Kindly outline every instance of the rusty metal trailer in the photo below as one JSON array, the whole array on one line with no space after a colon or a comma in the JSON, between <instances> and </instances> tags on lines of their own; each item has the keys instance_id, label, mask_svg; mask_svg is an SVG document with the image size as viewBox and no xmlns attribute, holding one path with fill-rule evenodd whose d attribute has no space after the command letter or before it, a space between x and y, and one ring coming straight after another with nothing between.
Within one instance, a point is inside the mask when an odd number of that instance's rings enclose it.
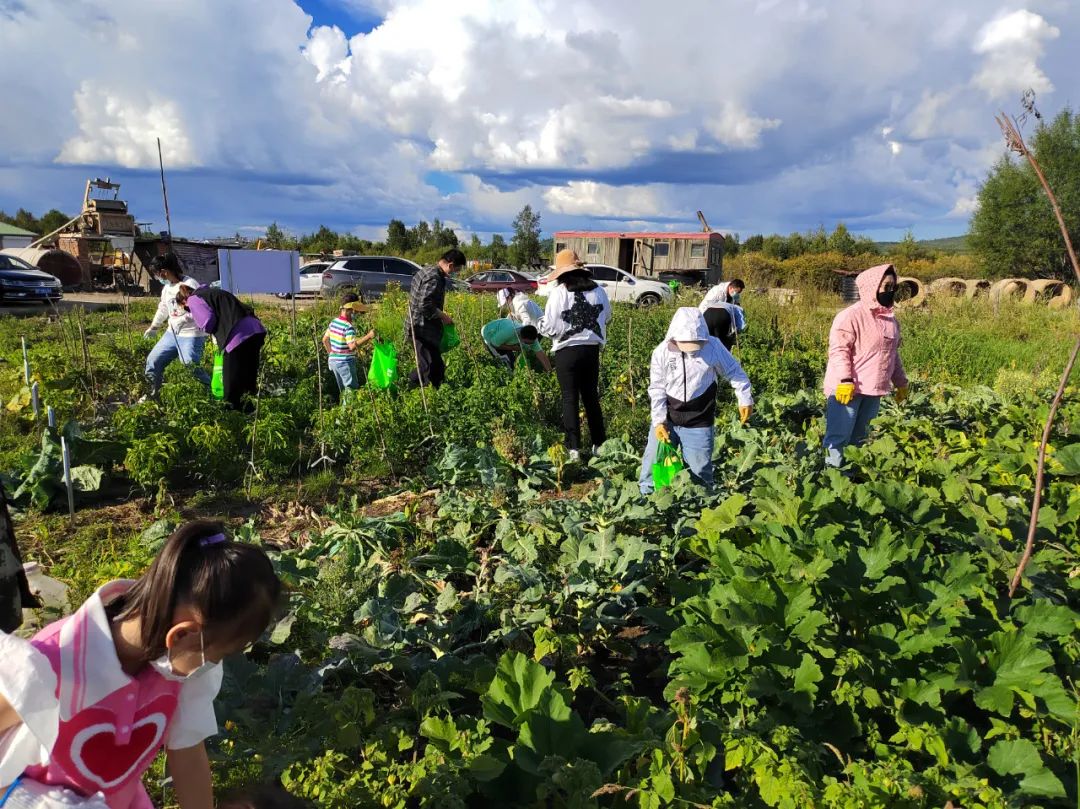
<instances>
[{"instance_id":1,"label":"rusty metal trailer","mask_svg":"<svg viewBox=\"0 0 1080 809\"><path fill-rule=\"evenodd\" d=\"M562 231L554 233L554 248L556 253L563 249L573 249L585 263L603 264L619 268L636 276L663 281L677 280L683 283L717 283L721 278L724 247L724 236L717 232L617 232Z\"/></svg>"}]
</instances>

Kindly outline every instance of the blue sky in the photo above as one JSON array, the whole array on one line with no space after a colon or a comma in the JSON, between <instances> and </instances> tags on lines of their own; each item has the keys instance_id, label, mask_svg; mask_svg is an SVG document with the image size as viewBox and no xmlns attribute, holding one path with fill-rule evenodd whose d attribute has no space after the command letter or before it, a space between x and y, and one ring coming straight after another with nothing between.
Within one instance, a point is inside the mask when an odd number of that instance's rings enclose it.
<instances>
[{"instance_id":1,"label":"blue sky","mask_svg":"<svg viewBox=\"0 0 1080 809\"><path fill-rule=\"evenodd\" d=\"M466 235L507 231L516 212L527 202L540 211L545 232L566 228L627 230L695 228L698 208L717 229L742 233L805 230L844 221L855 231L884 239L910 229L925 239L965 231L980 180L1003 151L993 114L1017 110L1021 93L1031 86L1047 117L1068 105L1080 58L1066 33L1079 30L1080 8L1066 0L867 3L856 0L687 0L672 5L640 0L219 0L115 0L104 6L52 0L0 1L0 71L8 77L0 123L0 209L76 210L87 176L118 179L138 219L164 227L156 164L156 137L163 141L174 230L190 237L258 232L273 220L294 233L327 226L379 239L389 218L444 220Z\"/></svg>"},{"instance_id":2,"label":"blue sky","mask_svg":"<svg viewBox=\"0 0 1080 809\"><path fill-rule=\"evenodd\" d=\"M313 18L313 25L337 27L348 36L371 31L382 21L383 17L369 6L358 3L350 3L343 0L303 0L298 5Z\"/></svg>"}]
</instances>

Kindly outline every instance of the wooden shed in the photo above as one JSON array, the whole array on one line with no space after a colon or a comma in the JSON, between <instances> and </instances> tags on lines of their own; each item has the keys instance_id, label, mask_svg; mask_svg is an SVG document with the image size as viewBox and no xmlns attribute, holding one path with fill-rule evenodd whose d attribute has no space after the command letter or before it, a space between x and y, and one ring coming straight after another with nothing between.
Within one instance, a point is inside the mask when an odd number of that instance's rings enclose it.
<instances>
[{"instance_id":1,"label":"wooden shed","mask_svg":"<svg viewBox=\"0 0 1080 809\"><path fill-rule=\"evenodd\" d=\"M554 248L556 253L563 249L573 249L585 263L603 264L620 268L637 276L662 280L676 279L686 283L717 283L721 277L724 242L722 234L715 232L609 232L563 231L554 233Z\"/></svg>"}]
</instances>

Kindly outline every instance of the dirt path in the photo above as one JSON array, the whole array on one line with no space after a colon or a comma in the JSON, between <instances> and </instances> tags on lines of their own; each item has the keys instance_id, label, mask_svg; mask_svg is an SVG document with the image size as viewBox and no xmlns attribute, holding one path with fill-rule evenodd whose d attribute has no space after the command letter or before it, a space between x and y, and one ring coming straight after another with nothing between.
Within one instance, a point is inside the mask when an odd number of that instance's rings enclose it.
<instances>
[{"instance_id":1,"label":"dirt path","mask_svg":"<svg viewBox=\"0 0 1080 809\"><path fill-rule=\"evenodd\" d=\"M115 292L72 292L64 294L64 298L55 306L61 313L80 307L88 311L119 310L126 302L136 302L141 301L156 302L158 297L149 295L125 295ZM47 315L53 312L52 305L37 303L19 303L15 304L0 305L0 316L7 315L18 317L33 317ZM255 295L251 298L260 306L272 306L282 309L289 309L291 302L272 295ZM315 303L315 298L298 298L295 305L299 311L310 307Z\"/></svg>"}]
</instances>

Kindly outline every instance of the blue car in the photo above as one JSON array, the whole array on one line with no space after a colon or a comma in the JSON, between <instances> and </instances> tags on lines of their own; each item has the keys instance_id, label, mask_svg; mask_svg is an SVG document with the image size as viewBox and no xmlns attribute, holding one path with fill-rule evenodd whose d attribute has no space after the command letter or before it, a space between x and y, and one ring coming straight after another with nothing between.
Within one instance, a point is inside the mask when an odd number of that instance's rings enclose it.
<instances>
[{"instance_id":1,"label":"blue car","mask_svg":"<svg viewBox=\"0 0 1080 809\"><path fill-rule=\"evenodd\" d=\"M63 295L59 279L34 267L21 259L11 255L0 253L0 302L9 303L22 301L44 303L61 301Z\"/></svg>"}]
</instances>

